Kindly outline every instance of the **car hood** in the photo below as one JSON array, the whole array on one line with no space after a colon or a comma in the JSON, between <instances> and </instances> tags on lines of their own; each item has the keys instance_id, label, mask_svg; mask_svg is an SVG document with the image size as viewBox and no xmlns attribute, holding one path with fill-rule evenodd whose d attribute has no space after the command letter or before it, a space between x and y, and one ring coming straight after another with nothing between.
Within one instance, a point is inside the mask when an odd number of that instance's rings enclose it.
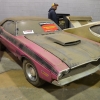
<instances>
[{"instance_id":1,"label":"car hood","mask_svg":"<svg viewBox=\"0 0 100 100\"><path fill-rule=\"evenodd\" d=\"M85 40L82 38L72 34L62 32L62 33L49 34L41 35L33 35L35 36L30 35L24 36L28 39L32 41L48 51L57 57L61 60L72 69L84 64L94 61L97 61L100 57L100 46L93 42L91 42L85 39Z\"/></svg>"}]
</instances>

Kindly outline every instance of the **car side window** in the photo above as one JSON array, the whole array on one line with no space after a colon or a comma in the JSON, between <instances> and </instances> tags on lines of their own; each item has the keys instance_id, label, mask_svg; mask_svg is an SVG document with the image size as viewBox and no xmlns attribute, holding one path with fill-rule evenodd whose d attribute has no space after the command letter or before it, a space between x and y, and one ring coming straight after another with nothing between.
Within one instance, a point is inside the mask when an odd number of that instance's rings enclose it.
<instances>
[{"instance_id":1,"label":"car side window","mask_svg":"<svg viewBox=\"0 0 100 100\"><path fill-rule=\"evenodd\" d=\"M3 26L3 27L5 30L6 31L13 35L16 35L15 28L15 22L11 21L8 21L4 23Z\"/></svg>"}]
</instances>

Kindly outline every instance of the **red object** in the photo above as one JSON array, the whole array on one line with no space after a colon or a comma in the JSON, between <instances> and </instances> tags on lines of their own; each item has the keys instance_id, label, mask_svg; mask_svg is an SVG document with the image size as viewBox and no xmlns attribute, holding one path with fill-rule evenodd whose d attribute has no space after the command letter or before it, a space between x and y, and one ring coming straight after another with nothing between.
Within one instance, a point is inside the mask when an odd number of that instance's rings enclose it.
<instances>
[{"instance_id":1,"label":"red object","mask_svg":"<svg viewBox=\"0 0 100 100\"><path fill-rule=\"evenodd\" d=\"M44 24L46 25L42 25L43 30L46 32L51 32L49 31L53 32L59 29L58 28L55 24Z\"/></svg>"}]
</instances>

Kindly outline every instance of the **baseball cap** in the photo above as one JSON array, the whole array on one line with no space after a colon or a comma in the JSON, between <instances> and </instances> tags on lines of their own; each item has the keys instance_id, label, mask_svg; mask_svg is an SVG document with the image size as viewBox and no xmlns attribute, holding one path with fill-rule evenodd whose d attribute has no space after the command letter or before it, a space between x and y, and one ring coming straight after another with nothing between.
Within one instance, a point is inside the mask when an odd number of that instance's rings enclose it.
<instances>
[{"instance_id":1,"label":"baseball cap","mask_svg":"<svg viewBox=\"0 0 100 100\"><path fill-rule=\"evenodd\" d=\"M53 3L52 6L60 6L56 3Z\"/></svg>"}]
</instances>

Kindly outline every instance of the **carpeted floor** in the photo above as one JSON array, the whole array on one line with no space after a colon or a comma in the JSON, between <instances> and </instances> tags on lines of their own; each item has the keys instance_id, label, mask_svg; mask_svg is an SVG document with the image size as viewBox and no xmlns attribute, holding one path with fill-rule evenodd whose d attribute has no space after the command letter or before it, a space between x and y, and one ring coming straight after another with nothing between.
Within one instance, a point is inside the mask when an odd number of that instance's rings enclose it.
<instances>
[{"instance_id":1,"label":"carpeted floor","mask_svg":"<svg viewBox=\"0 0 100 100\"><path fill-rule=\"evenodd\" d=\"M0 73L7 72L5 71L13 70L22 69L20 65L5 57L2 57L0 63Z\"/></svg>"}]
</instances>

